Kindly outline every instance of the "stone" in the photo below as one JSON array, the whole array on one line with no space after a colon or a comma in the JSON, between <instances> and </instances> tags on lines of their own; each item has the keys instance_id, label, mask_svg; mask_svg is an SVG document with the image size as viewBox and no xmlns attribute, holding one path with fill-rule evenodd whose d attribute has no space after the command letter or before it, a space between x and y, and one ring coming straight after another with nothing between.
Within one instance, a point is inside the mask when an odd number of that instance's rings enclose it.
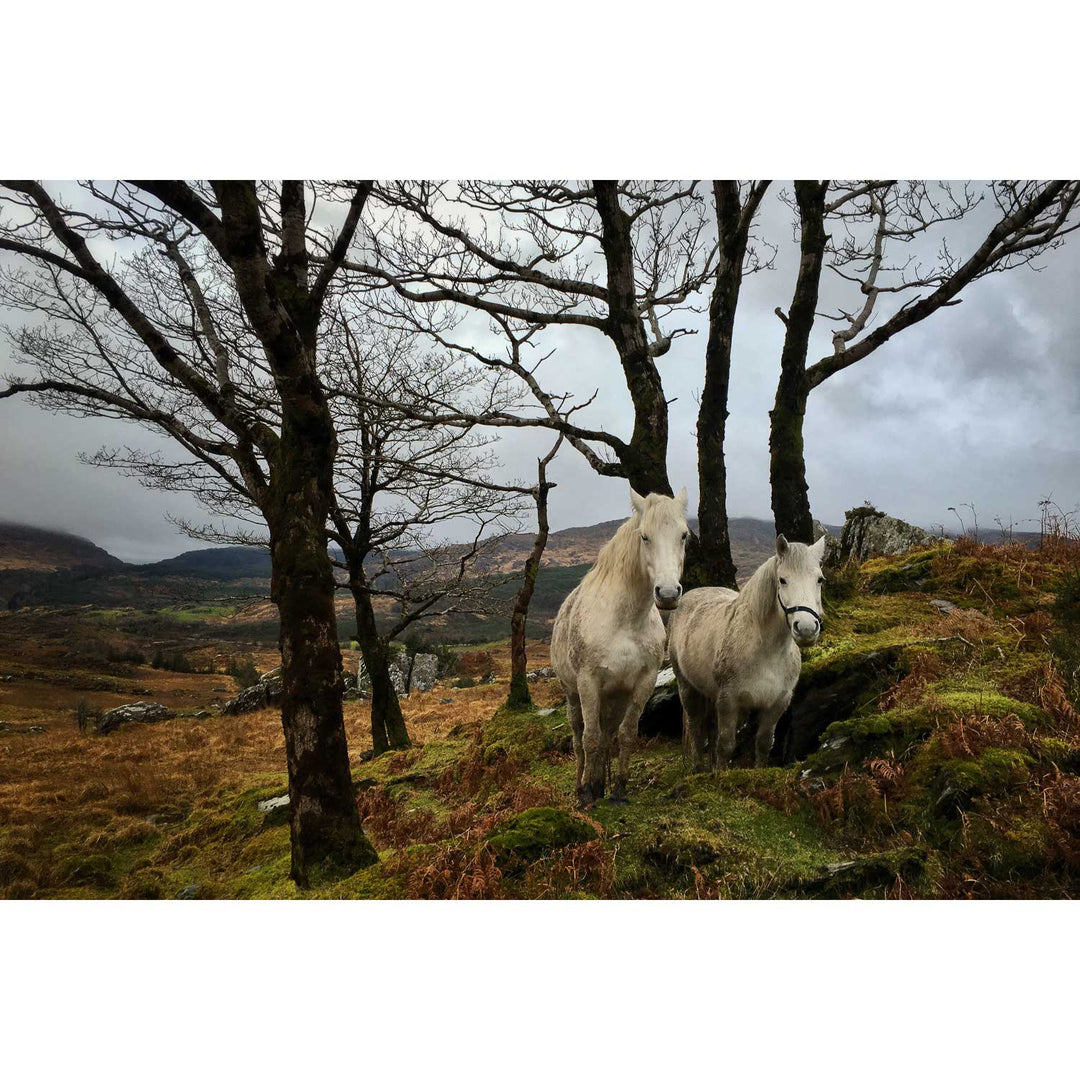
<instances>
[{"instance_id":1,"label":"stone","mask_svg":"<svg viewBox=\"0 0 1080 1080\"><path fill-rule=\"evenodd\" d=\"M280 679L282 675L282 666L279 665L262 675L259 680L261 682L268 682L275 679Z\"/></svg>"},{"instance_id":2,"label":"stone","mask_svg":"<svg viewBox=\"0 0 1080 1080\"><path fill-rule=\"evenodd\" d=\"M438 667L438 656L428 653L418 653L414 658L412 666L409 687L410 691L427 692L433 689L437 681Z\"/></svg>"},{"instance_id":3,"label":"stone","mask_svg":"<svg viewBox=\"0 0 1080 1080\"><path fill-rule=\"evenodd\" d=\"M233 715L265 708L280 702L283 692L283 681L279 675L268 678L264 676L260 681L247 688L234 698L224 703L221 707L222 715Z\"/></svg>"},{"instance_id":4,"label":"stone","mask_svg":"<svg viewBox=\"0 0 1080 1080\"><path fill-rule=\"evenodd\" d=\"M98 733L108 733L127 723L152 723L171 718L176 714L161 703L141 701L136 703L115 708L103 714L97 726Z\"/></svg>"},{"instance_id":5,"label":"stone","mask_svg":"<svg viewBox=\"0 0 1080 1080\"><path fill-rule=\"evenodd\" d=\"M936 609L942 614L947 614L950 612L958 609L958 605L946 599L932 599L929 604Z\"/></svg>"},{"instance_id":6,"label":"stone","mask_svg":"<svg viewBox=\"0 0 1080 1080\"><path fill-rule=\"evenodd\" d=\"M675 738L680 737L682 732L682 712L675 675L671 666L660 670L657 676L654 690L646 703L638 723L638 732L641 737L649 738L660 735Z\"/></svg>"},{"instance_id":7,"label":"stone","mask_svg":"<svg viewBox=\"0 0 1080 1080\"><path fill-rule=\"evenodd\" d=\"M444 697L439 699L439 704L451 704L455 701L453 697Z\"/></svg>"},{"instance_id":8,"label":"stone","mask_svg":"<svg viewBox=\"0 0 1080 1080\"><path fill-rule=\"evenodd\" d=\"M356 688L360 697L368 699L371 695L371 680L365 664L363 658L359 656L358 661L357 673L355 679Z\"/></svg>"},{"instance_id":9,"label":"stone","mask_svg":"<svg viewBox=\"0 0 1080 1080\"><path fill-rule=\"evenodd\" d=\"M288 806L290 802L290 796L287 794L281 796L262 800L258 802L257 809L263 813L269 813L275 810Z\"/></svg>"},{"instance_id":10,"label":"stone","mask_svg":"<svg viewBox=\"0 0 1080 1080\"><path fill-rule=\"evenodd\" d=\"M553 667L544 667L527 672L526 677L527 681L535 681L543 679L550 679L555 678L555 673Z\"/></svg>"},{"instance_id":11,"label":"stone","mask_svg":"<svg viewBox=\"0 0 1080 1080\"><path fill-rule=\"evenodd\" d=\"M181 900L191 900L198 899L201 890L199 885L190 885L177 892L176 899Z\"/></svg>"},{"instance_id":12,"label":"stone","mask_svg":"<svg viewBox=\"0 0 1080 1080\"><path fill-rule=\"evenodd\" d=\"M403 698L407 694L406 683L406 675L397 663L391 662L389 669L390 679L396 695Z\"/></svg>"},{"instance_id":13,"label":"stone","mask_svg":"<svg viewBox=\"0 0 1080 1080\"><path fill-rule=\"evenodd\" d=\"M853 562L860 563L877 556L902 554L914 548L935 543L936 539L931 533L877 510L871 506L864 506L845 511L845 522L839 539L830 544L827 540L826 565L840 567Z\"/></svg>"}]
</instances>

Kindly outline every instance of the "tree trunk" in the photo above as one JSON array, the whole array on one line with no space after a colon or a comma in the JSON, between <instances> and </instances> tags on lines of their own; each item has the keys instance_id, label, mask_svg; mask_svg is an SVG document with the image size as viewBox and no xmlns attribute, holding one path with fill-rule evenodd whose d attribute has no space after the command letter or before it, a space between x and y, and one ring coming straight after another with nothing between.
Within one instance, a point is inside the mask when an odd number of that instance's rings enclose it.
<instances>
[{"instance_id":1,"label":"tree trunk","mask_svg":"<svg viewBox=\"0 0 1080 1080\"><path fill-rule=\"evenodd\" d=\"M554 456L561 442L561 436L547 457L540 460L538 468L538 484L535 494L538 530L535 542L525 564L524 580L516 595L511 616L511 659L512 665L508 704L511 708L522 709L531 707L532 702L527 679L526 632L528 612L549 531L547 506L549 486L546 481L546 466Z\"/></svg>"},{"instance_id":2,"label":"tree trunk","mask_svg":"<svg viewBox=\"0 0 1080 1080\"><path fill-rule=\"evenodd\" d=\"M293 880L305 888L321 879L346 876L378 859L361 828L352 781L343 719L341 663L334 608L334 580L325 542L325 524L332 473L333 432L324 428L319 439L311 424L300 430L286 413L268 519L271 528L272 596L279 609L283 683L282 717L288 766Z\"/></svg>"},{"instance_id":3,"label":"tree trunk","mask_svg":"<svg viewBox=\"0 0 1080 1080\"><path fill-rule=\"evenodd\" d=\"M786 331L781 360L781 371L773 409L770 413L770 477L775 528L789 540L810 543L814 540L806 476L803 437L803 423L810 384L806 370L806 358L815 316L822 267L827 238L824 225L826 184L815 181L796 181L795 188L801 223L801 256L798 276L791 306L785 319Z\"/></svg>"},{"instance_id":4,"label":"tree trunk","mask_svg":"<svg viewBox=\"0 0 1080 1080\"><path fill-rule=\"evenodd\" d=\"M371 727L374 756L379 755L390 750L403 749L411 745L399 701L390 676L390 650L388 642L379 634L369 592L364 583L354 581L350 586L355 603L357 638L371 685Z\"/></svg>"},{"instance_id":5,"label":"tree trunk","mask_svg":"<svg viewBox=\"0 0 1080 1080\"><path fill-rule=\"evenodd\" d=\"M601 241L607 268L608 316L605 332L617 349L634 409L634 427L626 452L620 456L632 487L642 496L652 492L669 496L674 493L667 474L668 409L659 372L652 354L637 303L630 216L620 206L616 181L593 181L602 230Z\"/></svg>"},{"instance_id":6,"label":"tree trunk","mask_svg":"<svg viewBox=\"0 0 1080 1080\"><path fill-rule=\"evenodd\" d=\"M734 181L713 181L719 241L717 272L709 306L709 331L705 352L705 378L699 409L697 432L699 487L699 542L687 550L686 587L705 586L736 588L736 569L731 554L726 503L726 468L724 452L733 332L749 232L756 201L748 204L748 214L741 213L738 184Z\"/></svg>"}]
</instances>

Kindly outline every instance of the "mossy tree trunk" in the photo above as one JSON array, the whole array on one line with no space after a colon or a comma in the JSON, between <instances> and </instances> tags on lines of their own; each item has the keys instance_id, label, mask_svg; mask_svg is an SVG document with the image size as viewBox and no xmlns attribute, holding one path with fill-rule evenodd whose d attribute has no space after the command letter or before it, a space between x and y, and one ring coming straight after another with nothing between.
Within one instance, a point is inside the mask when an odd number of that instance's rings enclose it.
<instances>
[{"instance_id":1,"label":"mossy tree trunk","mask_svg":"<svg viewBox=\"0 0 1080 1080\"><path fill-rule=\"evenodd\" d=\"M726 469L724 453L733 333L751 225L769 181L757 182L750 187L743 203L737 181L713 181L714 204L718 229L717 271L709 307L709 330L705 353L705 379L700 402L697 427L699 490L699 543L688 547L684 581L687 586L721 586L736 589L736 570L731 553L726 502Z\"/></svg>"},{"instance_id":2,"label":"mossy tree trunk","mask_svg":"<svg viewBox=\"0 0 1080 1080\"><path fill-rule=\"evenodd\" d=\"M828 238L824 223L827 182L797 180L795 187L801 227L799 271L791 305L786 316L781 316L787 326L781 358L781 373L770 418L770 475L772 506L776 530L789 540L809 543L813 542L813 523L808 497L803 439L803 421L811 385L806 368L806 359L816 311L823 260Z\"/></svg>"},{"instance_id":3,"label":"mossy tree trunk","mask_svg":"<svg viewBox=\"0 0 1080 1080\"><path fill-rule=\"evenodd\" d=\"M389 642L379 633L369 591L361 570L361 576L351 578L350 589L353 596L356 615L356 636L371 685L371 729L374 755L379 755L390 750L403 749L411 745L400 703L390 675L391 652Z\"/></svg>"},{"instance_id":4,"label":"mossy tree trunk","mask_svg":"<svg viewBox=\"0 0 1080 1080\"><path fill-rule=\"evenodd\" d=\"M538 462L538 483L533 492L537 510L537 533L532 550L526 560L524 571L524 579L515 597L511 618L511 677L508 698L508 706L518 709L530 708L532 704L527 678L526 634L528 613L549 531L548 510L548 493L552 485L546 481L546 468L557 452L562 441L561 434L549 454Z\"/></svg>"},{"instance_id":5,"label":"mossy tree trunk","mask_svg":"<svg viewBox=\"0 0 1080 1080\"><path fill-rule=\"evenodd\" d=\"M271 538L272 596L279 609L283 683L282 716L289 776L292 877L302 888L326 876L344 876L378 859L362 831L352 783L342 711L343 684L334 605L335 584L326 542L326 525L333 498L337 441L333 420L315 363L323 290L323 274L313 291L309 284L304 183L284 180L280 194L281 250L271 261L262 234L262 214L254 182L215 182L225 236L218 242L234 273L238 295L268 357L280 400L281 426L264 507Z\"/></svg>"}]
</instances>

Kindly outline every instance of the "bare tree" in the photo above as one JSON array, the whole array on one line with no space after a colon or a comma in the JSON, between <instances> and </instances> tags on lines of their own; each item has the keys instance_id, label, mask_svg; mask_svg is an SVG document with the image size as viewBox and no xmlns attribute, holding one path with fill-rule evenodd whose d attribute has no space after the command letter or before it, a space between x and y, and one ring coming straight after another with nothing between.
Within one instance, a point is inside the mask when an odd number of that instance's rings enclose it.
<instances>
[{"instance_id":1,"label":"bare tree","mask_svg":"<svg viewBox=\"0 0 1080 1080\"><path fill-rule=\"evenodd\" d=\"M352 786L341 704L342 676L334 613L334 575L326 547L326 521L332 508L336 435L330 405L318 371L317 350L324 309L351 249L371 191L371 182L315 186L292 180L273 185L248 181L83 183L64 199L37 182L6 181L0 189L4 218L0 228L0 249L17 257L2 278L3 303L31 314L32 322L10 333L18 357L37 368L33 380L12 379L0 398L23 393L45 407L81 415L120 417L154 428L178 444L198 469L211 471L239 502L256 507L268 531L273 572L272 595L280 614L284 688L282 714L289 778L293 878L303 886L325 875L349 874L377 859L361 829ZM334 228L317 228L318 211L335 221Z\"/></svg>"},{"instance_id":2,"label":"bare tree","mask_svg":"<svg viewBox=\"0 0 1080 1080\"><path fill-rule=\"evenodd\" d=\"M731 180L713 180L713 195L718 237L718 259L709 307L709 328L705 351L705 372L697 424L700 551L695 559L688 556L684 579L688 586L717 585L736 589L736 568L731 555L726 496L726 466L724 452L735 316L744 274L772 265L771 255L763 260L751 240L755 218L770 180L741 183Z\"/></svg>"},{"instance_id":3,"label":"bare tree","mask_svg":"<svg viewBox=\"0 0 1080 1080\"><path fill-rule=\"evenodd\" d=\"M425 418L432 405L468 409L465 399L484 399L476 407L481 418L491 399L475 372L441 354L420 351L414 336L372 327L364 319L344 310L336 317L338 358L326 364L340 444L329 537L339 545L356 613L356 634L372 689L371 723L374 753L409 746L409 737L390 673L390 642L420 621L461 613L486 614L491 610L491 591L502 580L484 565L518 511L523 488L493 481L490 471L498 464L490 449L491 439L471 424L440 424ZM455 543L439 538L452 524L469 528L469 540ZM379 604L390 607L380 625L376 609Z\"/></svg>"},{"instance_id":4,"label":"bare tree","mask_svg":"<svg viewBox=\"0 0 1080 1080\"><path fill-rule=\"evenodd\" d=\"M634 425L629 441L607 431L579 427L554 410L536 378L528 385L541 408L540 423L561 432L600 475L625 477L641 491L672 492L667 474L667 404L656 362L688 328L665 326L710 278L716 254L702 200L693 183L600 181L582 184L516 181L449 184L425 183L380 185L375 196L398 213L372 235L373 260L357 267L388 284L401 302L394 314L446 334L462 311L484 312L518 328L558 325L584 326L604 334L614 345L634 410Z\"/></svg>"},{"instance_id":5,"label":"bare tree","mask_svg":"<svg viewBox=\"0 0 1080 1080\"><path fill-rule=\"evenodd\" d=\"M968 185L933 184L919 181L798 181L793 188L800 242L800 265L792 301L786 313L776 309L786 328L770 434L772 502L777 531L807 543L814 537L804 468L803 423L809 393L831 376L868 357L903 329L920 322L941 308L959 303L961 290L985 276L1025 266L1058 245L1080 225L1076 211L1080 181L1019 182L995 180L984 193ZM822 271L826 265L859 290L856 304L825 316L837 322L832 353L808 365L809 339L816 318ZM952 253L946 227L972 214L986 197L996 206L996 220L982 241L965 259ZM944 235L936 254L924 260L915 253L896 259L894 250L913 252L911 244L933 234ZM900 300L891 313L871 329L884 297Z\"/></svg>"},{"instance_id":6,"label":"bare tree","mask_svg":"<svg viewBox=\"0 0 1080 1080\"><path fill-rule=\"evenodd\" d=\"M532 703L527 678L526 634L528 613L549 532L548 511L548 494L554 484L548 482L546 470L558 452L564 436L560 433L550 451L538 461L538 480L532 492L536 508L537 530L535 541L525 563L522 583L515 596L511 617L511 676L507 704L513 708L521 709L530 707Z\"/></svg>"}]
</instances>

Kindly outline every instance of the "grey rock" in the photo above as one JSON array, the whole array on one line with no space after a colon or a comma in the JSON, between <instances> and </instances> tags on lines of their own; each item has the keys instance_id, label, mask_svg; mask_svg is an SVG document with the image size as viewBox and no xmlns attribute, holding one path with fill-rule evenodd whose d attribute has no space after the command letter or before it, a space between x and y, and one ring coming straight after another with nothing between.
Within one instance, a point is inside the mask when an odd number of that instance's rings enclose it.
<instances>
[{"instance_id":1,"label":"grey rock","mask_svg":"<svg viewBox=\"0 0 1080 1080\"><path fill-rule=\"evenodd\" d=\"M343 700L347 700L351 701L360 699L361 696L358 690L354 687L346 689L343 695Z\"/></svg>"},{"instance_id":2,"label":"grey rock","mask_svg":"<svg viewBox=\"0 0 1080 1080\"><path fill-rule=\"evenodd\" d=\"M439 699L439 704L450 704L454 702L453 697L444 697Z\"/></svg>"},{"instance_id":3,"label":"grey rock","mask_svg":"<svg viewBox=\"0 0 1080 1080\"><path fill-rule=\"evenodd\" d=\"M262 675L259 680L261 682L268 682L275 679L280 679L282 675L282 666L279 665Z\"/></svg>"},{"instance_id":4,"label":"grey rock","mask_svg":"<svg viewBox=\"0 0 1080 1080\"><path fill-rule=\"evenodd\" d=\"M946 599L932 599L929 604L936 609L942 614L946 614L950 612L958 609L958 605Z\"/></svg>"},{"instance_id":5,"label":"grey rock","mask_svg":"<svg viewBox=\"0 0 1080 1080\"><path fill-rule=\"evenodd\" d=\"M877 510L873 506L856 507L845 513L845 522L839 539L830 545L827 541L826 565L840 567L852 562L862 562L877 556L901 554L913 548L934 543L936 538L927 531Z\"/></svg>"},{"instance_id":6,"label":"grey rock","mask_svg":"<svg viewBox=\"0 0 1080 1080\"><path fill-rule=\"evenodd\" d=\"M676 679L672 668L668 667L661 669L657 676L655 688L646 703L638 723L638 733L645 738L660 735L675 737L681 736L682 724L682 712Z\"/></svg>"},{"instance_id":7,"label":"grey rock","mask_svg":"<svg viewBox=\"0 0 1080 1080\"><path fill-rule=\"evenodd\" d=\"M101 733L108 733L127 723L152 723L171 718L176 714L161 703L140 701L135 703L118 707L104 713L98 724L97 730Z\"/></svg>"},{"instance_id":8,"label":"grey rock","mask_svg":"<svg viewBox=\"0 0 1080 1080\"><path fill-rule=\"evenodd\" d=\"M191 900L198 899L201 890L199 885L189 885L184 888L177 894L176 899L181 900Z\"/></svg>"},{"instance_id":9,"label":"grey rock","mask_svg":"<svg viewBox=\"0 0 1080 1080\"><path fill-rule=\"evenodd\" d=\"M259 801L256 808L263 813L269 813L275 810L288 806L290 802L290 798L288 794Z\"/></svg>"},{"instance_id":10,"label":"grey rock","mask_svg":"<svg viewBox=\"0 0 1080 1080\"><path fill-rule=\"evenodd\" d=\"M536 681L542 679L550 679L555 677L555 673L553 667L546 667L527 672L526 679L529 681Z\"/></svg>"},{"instance_id":11,"label":"grey rock","mask_svg":"<svg viewBox=\"0 0 1080 1080\"><path fill-rule=\"evenodd\" d=\"M413 660L409 687L410 691L428 692L433 689L437 681L438 665L438 656L428 653L418 653Z\"/></svg>"},{"instance_id":12,"label":"grey rock","mask_svg":"<svg viewBox=\"0 0 1080 1080\"><path fill-rule=\"evenodd\" d=\"M223 704L220 709L223 715L233 715L265 708L280 702L283 692L283 681L279 675L268 678L264 677L258 682L242 691L239 695Z\"/></svg>"}]
</instances>

